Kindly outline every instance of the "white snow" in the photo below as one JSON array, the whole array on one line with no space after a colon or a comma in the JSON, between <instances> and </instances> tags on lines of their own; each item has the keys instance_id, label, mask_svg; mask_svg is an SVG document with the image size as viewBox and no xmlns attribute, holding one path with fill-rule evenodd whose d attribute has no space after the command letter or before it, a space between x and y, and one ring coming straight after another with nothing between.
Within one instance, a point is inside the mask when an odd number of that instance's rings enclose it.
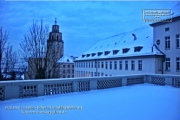
<instances>
[{"instance_id":1,"label":"white snow","mask_svg":"<svg viewBox=\"0 0 180 120\"><path fill-rule=\"evenodd\" d=\"M154 47L153 46L153 38L152 29L149 25L149 27L147 27L139 29L125 33L118 35L105 39L97 41L94 45L92 45L89 49L76 59L77 60L82 60L99 58L108 58L133 56L150 55L156 55L154 54L162 55L162 53ZM138 52L134 52L134 47L138 47L136 46L142 46L143 48ZM126 53L122 53L122 49L124 49L125 48L130 48L130 50ZM86 57L82 57L82 55L93 54L91 53L96 53L96 54L95 56L90 55L89 57L85 56ZM113 50L119 50L119 52L115 55L113 55ZM111 52L107 55L104 55L104 51L109 51ZM98 52L103 52L103 54L99 56L97 55ZM137 39L135 41L133 35L134 33ZM152 46L153 48L153 53L152 50Z\"/></svg>"},{"instance_id":2,"label":"white snow","mask_svg":"<svg viewBox=\"0 0 180 120\"><path fill-rule=\"evenodd\" d=\"M3 101L0 101L0 120L15 120L19 119L24 120L180 120L180 89L169 86L159 86L148 84L140 84L142 85L123 86L123 87L100 90L97 90L85 92L80 92L58 95L48 96L44 96L33 98L19 99L15 99ZM46 107L38 111L50 111L52 112L56 109L50 108L48 110L48 107L59 106L78 106L82 107L82 110L66 110L66 113L60 114L24 114L20 112L25 111L29 108L34 108L34 110L28 110L31 111L37 111L37 105L40 109L40 107ZM19 106L22 108L19 110L4 110L9 106Z\"/></svg>"},{"instance_id":3,"label":"white snow","mask_svg":"<svg viewBox=\"0 0 180 120\"><path fill-rule=\"evenodd\" d=\"M73 58L72 58L66 54L67 55L62 56L57 62L66 63L74 63Z\"/></svg>"}]
</instances>

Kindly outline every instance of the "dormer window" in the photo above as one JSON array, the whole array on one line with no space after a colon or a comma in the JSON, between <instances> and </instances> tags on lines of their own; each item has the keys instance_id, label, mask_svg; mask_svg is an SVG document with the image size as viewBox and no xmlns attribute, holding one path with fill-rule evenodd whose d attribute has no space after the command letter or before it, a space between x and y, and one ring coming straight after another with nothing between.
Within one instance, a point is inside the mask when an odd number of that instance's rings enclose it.
<instances>
[{"instance_id":1,"label":"dormer window","mask_svg":"<svg viewBox=\"0 0 180 120\"><path fill-rule=\"evenodd\" d=\"M109 51L105 51L104 54L107 55L111 52Z\"/></svg>"},{"instance_id":2,"label":"dormer window","mask_svg":"<svg viewBox=\"0 0 180 120\"><path fill-rule=\"evenodd\" d=\"M97 53L95 53L90 54L92 55L93 58L96 54Z\"/></svg>"},{"instance_id":3,"label":"dormer window","mask_svg":"<svg viewBox=\"0 0 180 120\"><path fill-rule=\"evenodd\" d=\"M102 55L103 52L98 52L98 56Z\"/></svg>"},{"instance_id":4,"label":"dormer window","mask_svg":"<svg viewBox=\"0 0 180 120\"><path fill-rule=\"evenodd\" d=\"M126 53L131 49L129 48L124 48L123 50L122 48L122 53Z\"/></svg>"},{"instance_id":5,"label":"dormer window","mask_svg":"<svg viewBox=\"0 0 180 120\"><path fill-rule=\"evenodd\" d=\"M86 55L82 55L82 58L86 57L84 56Z\"/></svg>"},{"instance_id":6,"label":"dormer window","mask_svg":"<svg viewBox=\"0 0 180 120\"><path fill-rule=\"evenodd\" d=\"M141 46L136 46L138 47L134 47L134 52L140 52L143 47Z\"/></svg>"},{"instance_id":7,"label":"dormer window","mask_svg":"<svg viewBox=\"0 0 180 120\"><path fill-rule=\"evenodd\" d=\"M120 50L113 50L113 55L116 55L119 51Z\"/></svg>"},{"instance_id":8,"label":"dormer window","mask_svg":"<svg viewBox=\"0 0 180 120\"><path fill-rule=\"evenodd\" d=\"M86 54L86 57L89 57L90 55L91 54Z\"/></svg>"}]
</instances>

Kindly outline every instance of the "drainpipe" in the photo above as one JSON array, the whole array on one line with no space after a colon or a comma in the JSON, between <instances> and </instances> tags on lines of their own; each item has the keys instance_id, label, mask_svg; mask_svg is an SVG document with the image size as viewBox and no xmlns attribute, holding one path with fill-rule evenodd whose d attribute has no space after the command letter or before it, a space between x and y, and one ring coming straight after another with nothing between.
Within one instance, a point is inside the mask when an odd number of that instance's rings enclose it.
<instances>
[{"instance_id":1,"label":"drainpipe","mask_svg":"<svg viewBox=\"0 0 180 120\"><path fill-rule=\"evenodd\" d=\"M96 71L96 78L98 75L98 65L96 60L95 59Z\"/></svg>"},{"instance_id":2,"label":"drainpipe","mask_svg":"<svg viewBox=\"0 0 180 120\"><path fill-rule=\"evenodd\" d=\"M164 74L164 71L163 73L164 69L164 65L165 59L165 53L164 56L162 60L162 74Z\"/></svg>"}]
</instances>

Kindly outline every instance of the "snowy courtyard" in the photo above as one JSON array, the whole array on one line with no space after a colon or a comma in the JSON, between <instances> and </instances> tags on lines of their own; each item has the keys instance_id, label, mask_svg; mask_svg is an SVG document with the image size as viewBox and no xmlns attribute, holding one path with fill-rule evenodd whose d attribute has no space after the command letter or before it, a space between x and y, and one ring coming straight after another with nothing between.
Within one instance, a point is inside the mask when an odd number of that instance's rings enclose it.
<instances>
[{"instance_id":1,"label":"snowy courtyard","mask_svg":"<svg viewBox=\"0 0 180 120\"><path fill-rule=\"evenodd\" d=\"M89 92L78 92L58 95L44 96L32 98L19 99L15 99L0 101L0 120L15 120L19 119L24 120L180 120L180 89L170 86L160 86L149 84L142 84L138 85L126 86L121 87L108 89L88 91Z\"/></svg>"}]
</instances>

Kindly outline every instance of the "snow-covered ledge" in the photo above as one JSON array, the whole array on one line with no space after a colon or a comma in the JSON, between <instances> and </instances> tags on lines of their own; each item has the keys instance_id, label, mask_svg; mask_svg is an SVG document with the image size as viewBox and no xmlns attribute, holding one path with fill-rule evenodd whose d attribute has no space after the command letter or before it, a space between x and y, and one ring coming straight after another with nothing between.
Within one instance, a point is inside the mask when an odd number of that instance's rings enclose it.
<instances>
[{"instance_id":1,"label":"snow-covered ledge","mask_svg":"<svg viewBox=\"0 0 180 120\"><path fill-rule=\"evenodd\" d=\"M130 75L101 77L75 78L55 79L27 80L7 81L1 81L0 84L0 100L4 100L16 98L24 98L41 96L46 95L64 94L72 92L78 92L94 90L99 89L103 89L117 87L130 85L135 84L147 83L159 85L168 85L178 87L180 87L180 76L178 75L172 75L152 74L142 74L140 75Z\"/></svg>"}]
</instances>

